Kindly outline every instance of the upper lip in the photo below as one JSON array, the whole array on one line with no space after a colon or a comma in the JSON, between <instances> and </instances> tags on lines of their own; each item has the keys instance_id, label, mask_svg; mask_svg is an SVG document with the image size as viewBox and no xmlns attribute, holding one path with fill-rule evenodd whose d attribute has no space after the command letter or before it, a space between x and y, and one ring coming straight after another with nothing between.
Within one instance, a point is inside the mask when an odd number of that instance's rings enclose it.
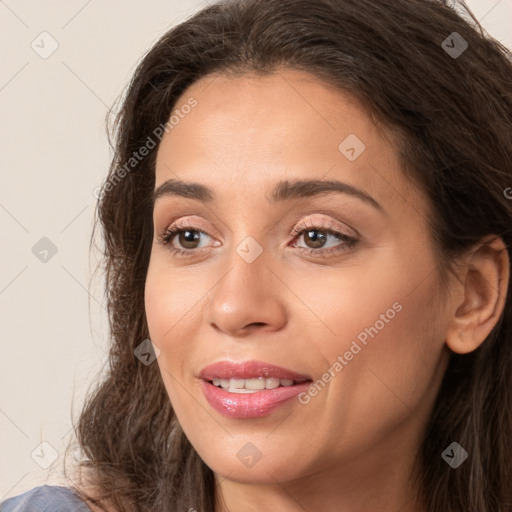
<instances>
[{"instance_id":1,"label":"upper lip","mask_svg":"<svg viewBox=\"0 0 512 512\"><path fill-rule=\"evenodd\" d=\"M201 370L199 377L204 380L211 381L215 378L228 379L232 378L243 379L259 378L260 377L285 379L299 381L312 380L309 376L301 374L285 368L277 366L267 362L255 361L234 362L228 361L220 361L215 363L208 365Z\"/></svg>"}]
</instances>

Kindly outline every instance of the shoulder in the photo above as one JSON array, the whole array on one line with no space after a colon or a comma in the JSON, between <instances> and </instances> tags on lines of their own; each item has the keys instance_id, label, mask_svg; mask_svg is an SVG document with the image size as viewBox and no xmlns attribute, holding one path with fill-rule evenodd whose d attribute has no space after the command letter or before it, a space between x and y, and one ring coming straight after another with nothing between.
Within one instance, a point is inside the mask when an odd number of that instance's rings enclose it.
<instances>
[{"instance_id":1,"label":"shoulder","mask_svg":"<svg viewBox=\"0 0 512 512\"><path fill-rule=\"evenodd\" d=\"M42 485L34 488L24 493L0 502L0 512L91 512L91 510L79 497L71 488L59 486Z\"/></svg>"}]
</instances>

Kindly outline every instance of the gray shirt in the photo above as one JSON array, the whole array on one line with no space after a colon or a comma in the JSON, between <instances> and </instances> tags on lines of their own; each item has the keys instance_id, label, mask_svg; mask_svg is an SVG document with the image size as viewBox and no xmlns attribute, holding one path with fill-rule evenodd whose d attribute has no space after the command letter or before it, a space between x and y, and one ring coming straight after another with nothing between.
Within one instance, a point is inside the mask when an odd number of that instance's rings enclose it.
<instances>
[{"instance_id":1,"label":"gray shirt","mask_svg":"<svg viewBox=\"0 0 512 512\"><path fill-rule=\"evenodd\" d=\"M34 488L22 494L10 498L0 503L0 512L91 512L90 508L79 498L71 488L59 486L42 485Z\"/></svg>"}]
</instances>

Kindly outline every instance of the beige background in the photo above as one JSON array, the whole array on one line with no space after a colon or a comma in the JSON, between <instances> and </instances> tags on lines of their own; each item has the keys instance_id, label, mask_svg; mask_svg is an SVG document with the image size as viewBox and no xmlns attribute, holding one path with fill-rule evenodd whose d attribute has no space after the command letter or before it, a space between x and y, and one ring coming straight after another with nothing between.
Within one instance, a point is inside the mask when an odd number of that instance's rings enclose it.
<instances>
[{"instance_id":1,"label":"beige background","mask_svg":"<svg viewBox=\"0 0 512 512\"><path fill-rule=\"evenodd\" d=\"M108 169L110 154L104 127L105 112L126 85L139 59L165 31L206 4L206 0L102 1L98 0L46 1L0 0L1 46L2 66L0 71L1 161L0 215L3 256L0 278L1 336L0 381L0 499L15 495L43 483L65 483L62 471L64 449L71 436L71 417L79 411L85 391L98 376L106 355L106 320L100 279L89 284L96 259L88 250L95 202L94 189L100 184ZM467 2L484 27L497 39L512 49L512 0L473 0ZM47 241L39 242L44 236L50 240L57 251L53 256ZM47 55L58 44L53 54Z\"/></svg>"}]
</instances>

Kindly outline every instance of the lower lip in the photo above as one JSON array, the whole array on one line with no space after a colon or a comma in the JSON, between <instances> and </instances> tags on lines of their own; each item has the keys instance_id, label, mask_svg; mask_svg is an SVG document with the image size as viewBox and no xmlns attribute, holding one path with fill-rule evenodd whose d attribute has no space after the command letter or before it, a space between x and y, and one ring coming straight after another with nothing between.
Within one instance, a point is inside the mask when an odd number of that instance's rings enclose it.
<instances>
[{"instance_id":1,"label":"lower lip","mask_svg":"<svg viewBox=\"0 0 512 512\"><path fill-rule=\"evenodd\" d=\"M206 381L202 381L202 388L206 398L210 405L217 411L228 417L235 418L252 418L261 417L269 414L275 409L289 400L295 397L309 388L311 381L309 381L291 386L283 386L276 388L267 390L263 390L252 393L231 393Z\"/></svg>"}]
</instances>

